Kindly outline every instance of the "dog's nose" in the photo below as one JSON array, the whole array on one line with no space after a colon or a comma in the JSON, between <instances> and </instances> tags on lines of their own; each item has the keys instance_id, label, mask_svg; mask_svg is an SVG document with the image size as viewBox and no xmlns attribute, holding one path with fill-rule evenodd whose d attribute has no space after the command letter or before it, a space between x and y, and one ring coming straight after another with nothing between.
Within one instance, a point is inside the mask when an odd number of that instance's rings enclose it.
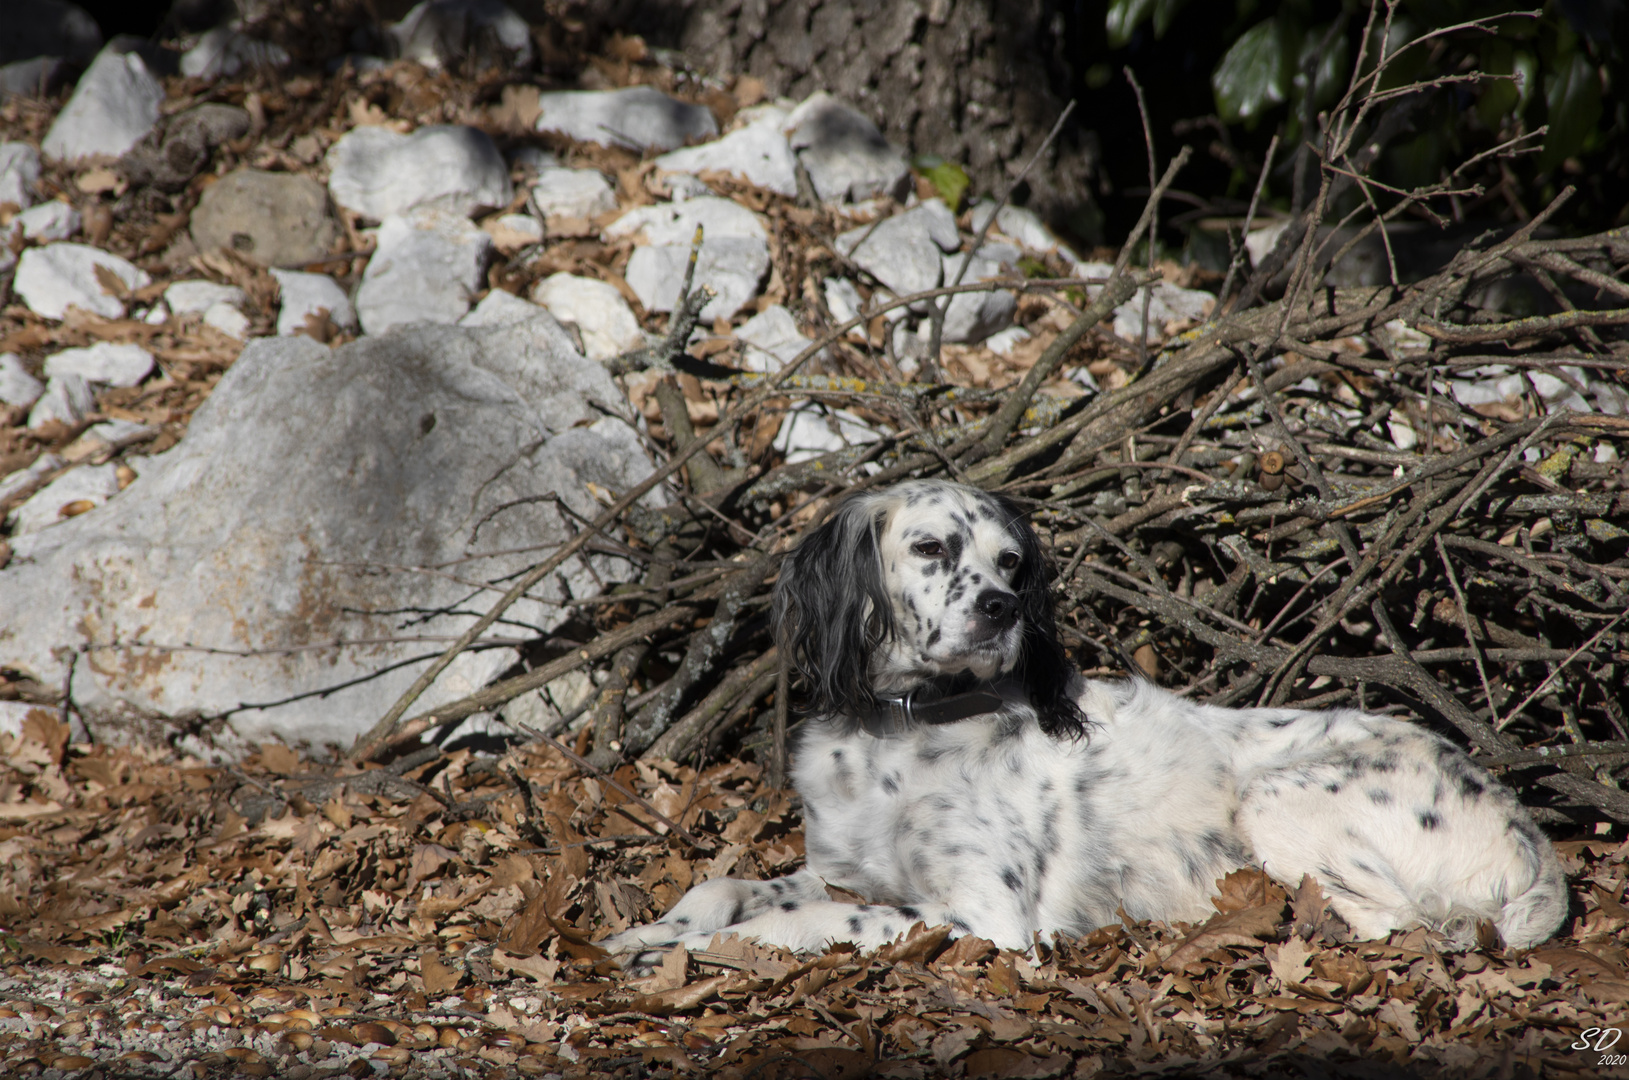
<instances>
[{"instance_id":1,"label":"dog's nose","mask_svg":"<svg viewBox=\"0 0 1629 1080\"><path fill-rule=\"evenodd\" d=\"M978 596L975 602L976 610L989 621L1001 627L1011 625L1016 619L1019 599L1012 593L994 589L987 589Z\"/></svg>"}]
</instances>

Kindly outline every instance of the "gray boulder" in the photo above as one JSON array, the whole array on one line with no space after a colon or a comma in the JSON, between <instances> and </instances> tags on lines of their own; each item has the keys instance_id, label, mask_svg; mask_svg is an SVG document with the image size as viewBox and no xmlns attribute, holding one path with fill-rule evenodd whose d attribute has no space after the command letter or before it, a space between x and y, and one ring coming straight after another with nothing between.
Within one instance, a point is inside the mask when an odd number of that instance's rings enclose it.
<instances>
[{"instance_id":1,"label":"gray boulder","mask_svg":"<svg viewBox=\"0 0 1629 1080\"><path fill-rule=\"evenodd\" d=\"M937 287L941 282L942 252L954 251L960 242L954 218L942 201L933 199L886 219L875 227L863 226L842 233L836 239L837 248L897 295L902 296Z\"/></svg>"},{"instance_id":2,"label":"gray boulder","mask_svg":"<svg viewBox=\"0 0 1629 1080\"><path fill-rule=\"evenodd\" d=\"M25 250L19 260L12 289L34 313L52 319L62 319L71 305L110 319L122 317L125 312L125 298L110 294L97 268L111 272L129 290L141 289L151 283L149 275L121 257L85 244L60 242Z\"/></svg>"},{"instance_id":3,"label":"gray boulder","mask_svg":"<svg viewBox=\"0 0 1629 1080\"><path fill-rule=\"evenodd\" d=\"M0 142L0 203L10 203L21 209L33 205L37 195L36 186L41 174L41 165L38 151L30 144L19 142Z\"/></svg>"},{"instance_id":4,"label":"gray boulder","mask_svg":"<svg viewBox=\"0 0 1629 1080\"><path fill-rule=\"evenodd\" d=\"M429 125L405 135L381 126L356 127L332 145L326 159L330 170L329 191L335 203L377 221L421 207L432 207L463 215L507 205L513 196L507 165L489 136L476 128L459 125Z\"/></svg>"},{"instance_id":5,"label":"gray boulder","mask_svg":"<svg viewBox=\"0 0 1629 1080\"><path fill-rule=\"evenodd\" d=\"M786 115L784 110L772 105L759 107L743 126L717 140L673 151L656 158L656 167L668 172L692 174L714 171L731 174L758 186L785 196L797 195L796 170L792 152L782 128Z\"/></svg>"},{"instance_id":6,"label":"gray boulder","mask_svg":"<svg viewBox=\"0 0 1629 1080\"><path fill-rule=\"evenodd\" d=\"M807 170L818 197L827 202L858 201L885 193L903 199L910 185L910 170L904 151L888 143L874 123L864 115L821 90L807 99L784 120L790 146Z\"/></svg>"},{"instance_id":7,"label":"gray boulder","mask_svg":"<svg viewBox=\"0 0 1629 1080\"><path fill-rule=\"evenodd\" d=\"M71 98L59 114L40 145L47 157L70 162L92 157L119 157L139 142L158 121L165 90L136 52L121 53L110 47L103 50L80 79Z\"/></svg>"},{"instance_id":8,"label":"gray boulder","mask_svg":"<svg viewBox=\"0 0 1629 1080\"><path fill-rule=\"evenodd\" d=\"M264 266L295 267L327 257L340 229L328 211L327 193L322 186L308 176L243 169L226 175L205 190L191 217L191 235L197 247L206 252L226 247Z\"/></svg>"},{"instance_id":9,"label":"gray boulder","mask_svg":"<svg viewBox=\"0 0 1629 1080\"><path fill-rule=\"evenodd\" d=\"M524 569L572 533L559 510L546 502L500 505L554 492L575 512L592 517L598 509L585 484L624 491L650 471L633 428L588 404L623 415L627 403L603 368L576 355L559 326L543 315L528 322L476 329L417 327L331 349L305 337L252 340L195 416L181 445L147 461L139 479L97 509L13 540L14 556L0 574L0 664L60 686L74 649L72 697L98 739L164 738L183 726L230 747L267 737L347 744L376 720L423 669L496 595L461 582L499 581ZM508 612L498 639L545 635L567 616L554 601L596 593L600 586L581 558ZM515 661L515 649L498 644L462 655L418 704L430 708L484 684ZM593 555L600 581L625 580L632 568L612 557ZM428 571L458 561L456 575Z\"/></svg>"},{"instance_id":10,"label":"gray boulder","mask_svg":"<svg viewBox=\"0 0 1629 1080\"><path fill-rule=\"evenodd\" d=\"M538 131L553 132L578 141L641 150L671 150L693 140L711 139L719 133L716 120L708 108L681 102L652 87L639 86L609 91L566 91L540 94L540 114L535 124Z\"/></svg>"}]
</instances>

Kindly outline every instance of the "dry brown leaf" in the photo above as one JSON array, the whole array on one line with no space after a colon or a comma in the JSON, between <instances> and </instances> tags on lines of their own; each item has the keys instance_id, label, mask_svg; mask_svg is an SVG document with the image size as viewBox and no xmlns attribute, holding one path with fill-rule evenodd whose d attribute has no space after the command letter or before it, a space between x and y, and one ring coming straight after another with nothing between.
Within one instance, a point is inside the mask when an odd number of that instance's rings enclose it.
<instances>
[{"instance_id":1,"label":"dry brown leaf","mask_svg":"<svg viewBox=\"0 0 1629 1080\"><path fill-rule=\"evenodd\" d=\"M463 971L443 965L438 951L434 949L426 949L419 954L420 973L427 994L436 995L446 994L456 988L463 976Z\"/></svg>"},{"instance_id":2,"label":"dry brown leaf","mask_svg":"<svg viewBox=\"0 0 1629 1080\"><path fill-rule=\"evenodd\" d=\"M1179 944L1163 961L1161 966L1172 972L1184 972L1200 962L1205 955L1217 949L1233 946L1255 947L1264 939L1271 937L1279 927L1282 908L1277 906L1262 905L1217 914Z\"/></svg>"}]
</instances>

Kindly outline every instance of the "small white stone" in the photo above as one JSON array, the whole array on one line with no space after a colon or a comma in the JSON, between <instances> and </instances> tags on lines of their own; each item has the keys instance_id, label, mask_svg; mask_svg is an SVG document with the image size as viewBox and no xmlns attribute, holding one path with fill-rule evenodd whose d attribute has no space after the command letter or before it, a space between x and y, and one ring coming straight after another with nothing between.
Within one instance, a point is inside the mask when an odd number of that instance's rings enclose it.
<instances>
[{"instance_id":1,"label":"small white stone","mask_svg":"<svg viewBox=\"0 0 1629 1080\"><path fill-rule=\"evenodd\" d=\"M62 376L76 376L89 383L120 387L136 386L154 369L154 356L143 347L132 343L99 342L90 346L63 350L47 358L42 368L47 379L53 381Z\"/></svg>"},{"instance_id":2,"label":"small white stone","mask_svg":"<svg viewBox=\"0 0 1629 1080\"><path fill-rule=\"evenodd\" d=\"M0 357L0 403L14 407L30 407L44 392L46 386L28 372L17 355L12 353L2 353Z\"/></svg>"},{"instance_id":3,"label":"small white stone","mask_svg":"<svg viewBox=\"0 0 1629 1080\"><path fill-rule=\"evenodd\" d=\"M1394 444L1399 450L1408 451L1413 449L1418 443L1418 435L1410 424L1405 420L1396 420L1388 419L1386 423L1389 433Z\"/></svg>"},{"instance_id":4,"label":"small white stone","mask_svg":"<svg viewBox=\"0 0 1629 1080\"><path fill-rule=\"evenodd\" d=\"M1010 356L1015 348L1024 341L1029 340L1032 336L1027 330L1019 326L1011 326L994 334L983 341L984 346L1001 357Z\"/></svg>"},{"instance_id":5,"label":"small white stone","mask_svg":"<svg viewBox=\"0 0 1629 1080\"><path fill-rule=\"evenodd\" d=\"M494 288L472 309L457 322L459 326L468 327L501 326L524 322L537 317L547 317L549 313L537 305L499 288Z\"/></svg>"},{"instance_id":6,"label":"small white stone","mask_svg":"<svg viewBox=\"0 0 1629 1080\"><path fill-rule=\"evenodd\" d=\"M904 152L888 143L874 123L867 117L821 90L796 107L783 123L789 143L808 172L817 195L826 202L845 202L885 194L903 197L909 185L910 171Z\"/></svg>"},{"instance_id":7,"label":"small white stone","mask_svg":"<svg viewBox=\"0 0 1629 1080\"><path fill-rule=\"evenodd\" d=\"M346 293L332 277L323 274L271 269L271 274L279 284L281 301L276 333L285 336L292 335L305 329L307 317L325 310L334 326L353 330L357 324L355 311Z\"/></svg>"},{"instance_id":8,"label":"small white stone","mask_svg":"<svg viewBox=\"0 0 1629 1080\"><path fill-rule=\"evenodd\" d=\"M517 213L502 215L483 223L482 227L493 239L494 244L502 251L513 252L530 245L541 243L545 237L543 223L530 214Z\"/></svg>"},{"instance_id":9,"label":"small white stone","mask_svg":"<svg viewBox=\"0 0 1629 1080\"><path fill-rule=\"evenodd\" d=\"M645 345L645 336L630 306L616 287L606 282L560 272L537 283L532 292L532 300L546 308L560 323L577 327L586 356L591 360L604 361Z\"/></svg>"},{"instance_id":10,"label":"small white stone","mask_svg":"<svg viewBox=\"0 0 1629 1080\"><path fill-rule=\"evenodd\" d=\"M95 399L85 379L70 374L49 378L44 394L34 403L29 415L28 424L29 429L38 429L53 421L58 421L71 426L77 424L95 408Z\"/></svg>"},{"instance_id":11,"label":"small white stone","mask_svg":"<svg viewBox=\"0 0 1629 1080\"><path fill-rule=\"evenodd\" d=\"M1252 230L1245 238L1244 245L1253 266L1259 265L1271 252L1276 245L1279 238L1290 223L1288 219Z\"/></svg>"},{"instance_id":12,"label":"small white stone","mask_svg":"<svg viewBox=\"0 0 1629 1080\"><path fill-rule=\"evenodd\" d=\"M662 178L672 202L681 202L691 199L713 195L712 189L699 177L683 173L675 173Z\"/></svg>"},{"instance_id":13,"label":"small white stone","mask_svg":"<svg viewBox=\"0 0 1629 1080\"><path fill-rule=\"evenodd\" d=\"M596 169L545 168L540 172L529 196L536 213L545 220L557 218L590 219L616 209L617 205L614 191L603 175Z\"/></svg>"},{"instance_id":14,"label":"small white stone","mask_svg":"<svg viewBox=\"0 0 1629 1080\"><path fill-rule=\"evenodd\" d=\"M766 373L777 372L793 360L810 344L810 340L800 331L792 314L782 304L771 305L738 328L735 335L747 345L742 358L742 366L747 370Z\"/></svg>"},{"instance_id":15,"label":"small white stone","mask_svg":"<svg viewBox=\"0 0 1629 1080\"><path fill-rule=\"evenodd\" d=\"M188 77L210 79L234 75L244 68L276 69L286 66L290 61L290 54L280 46L253 38L226 26L218 26L205 32L194 47L183 54L180 61L181 73Z\"/></svg>"},{"instance_id":16,"label":"small white stone","mask_svg":"<svg viewBox=\"0 0 1629 1080\"><path fill-rule=\"evenodd\" d=\"M63 451L63 457L70 462L82 461L110 451L121 442L136 436L155 434L157 429L139 423L116 418L91 425Z\"/></svg>"},{"instance_id":17,"label":"small white stone","mask_svg":"<svg viewBox=\"0 0 1629 1080\"><path fill-rule=\"evenodd\" d=\"M575 91L544 93L539 98L540 113L535 125L538 131L555 132L577 141L642 150L671 150L693 140L712 138L718 134L717 121L706 107L686 104L646 85L610 91Z\"/></svg>"},{"instance_id":18,"label":"small white stone","mask_svg":"<svg viewBox=\"0 0 1629 1080\"><path fill-rule=\"evenodd\" d=\"M172 283L165 291L164 300L170 311L175 315L203 313L218 302L238 306L246 302L246 295L240 287L220 284L205 280L189 280Z\"/></svg>"},{"instance_id":19,"label":"small white stone","mask_svg":"<svg viewBox=\"0 0 1629 1080\"><path fill-rule=\"evenodd\" d=\"M797 194L796 167L791 148L781 129L786 117L784 110L769 105L743 126L718 140L673 151L656 158L656 167L667 172L697 174L708 171L718 171L739 177L754 185L789 197Z\"/></svg>"},{"instance_id":20,"label":"small white stone","mask_svg":"<svg viewBox=\"0 0 1629 1080\"><path fill-rule=\"evenodd\" d=\"M942 341L961 343L976 343L1009 325L1016 308L1016 297L1010 290L997 290L987 293L960 294L953 296L948 307L942 333ZM967 271L961 278L963 284L1012 275L1021 253L1012 245L984 243L972 258ZM942 277L945 285L954 283L967 255L945 256Z\"/></svg>"},{"instance_id":21,"label":"small white stone","mask_svg":"<svg viewBox=\"0 0 1629 1080\"><path fill-rule=\"evenodd\" d=\"M452 65L475 54L477 60L490 59L485 49L494 44L508 63L518 66L530 65L533 55L531 29L525 19L497 0L424 0L411 8L396 24L385 29L396 42L398 56L435 68Z\"/></svg>"},{"instance_id":22,"label":"small white stone","mask_svg":"<svg viewBox=\"0 0 1629 1080\"><path fill-rule=\"evenodd\" d=\"M1147 340L1151 343L1160 339L1167 324L1174 322L1202 322L1214 306L1215 296L1202 290L1184 289L1162 281L1153 286L1148 308ZM1113 327L1115 334L1126 341L1136 341L1143 328L1143 307L1145 290L1139 290L1125 303L1115 309Z\"/></svg>"},{"instance_id":23,"label":"small white stone","mask_svg":"<svg viewBox=\"0 0 1629 1080\"><path fill-rule=\"evenodd\" d=\"M1027 208L1009 205L1003 206L996 215L994 226L996 231L1014 241L1025 250L1043 254L1057 251L1070 263L1077 261L1074 252L1061 242L1035 213ZM993 201L983 200L971 209L970 226L975 235L982 231L995 205Z\"/></svg>"},{"instance_id":24,"label":"small white stone","mask_svg":"<svg viewBox=\"0 0 1629 1080\"><path fill-rule=\"evenodd\" d=\"M479 209L505 207L513 198L508 168L490 137L476 128L460 125L429 125L406 136L383 126L356 127L331 146L325 158L330 170L329 191L335 203L377 220L427 206L465 216Z\"/></svg>"},{"instance_id":25,"label":"small white stone","mask_svg":"<svg viewBox=\"0 0 1629 1080\"><path fill-rule=\"evenodd\" d=\"M121 257L87 245L59 242L23 251L13 282L13 290L33 312L46 318L61 319L71 305L108 319L120 318L125 312L124 300L107 293L97 275L96 267L101 266L110 271L132 291L152 283L149 275Z\"/></svg>"},{"instance_id":26,"label":"small white stone","mask_svg":"<svg viewBox=\"0 0 1629 1080\"><path fill-rule=\"evenodd\" d=\"M20 229L25 239L46 243L68 239L80 230L82 217L71 205L57 200L50 200L25 210L14 219L14 225Z\"/></svg>"},{"instance_id":27,"label":"small white stone","mask_svg":"<svg viewBox=\"0 0 1629 1080\"><path fill-rule=\"evenodd\" d=\"M104 504L119 491L116 464L109 463L101 466L83 466L72 469L47 485L17 507L9 518L14 536L26 535L68 520L61 515L62 509L76 502L87 501L98 507Z\"/></svg>"},{"instance_id":28,"label":"small white stone","mask_svg":"<svg viewBox=\"0 0 1629 1080\"><path fill-rule=\"evenodd\" d=\"M37 193L36 185L41 174L41 165L38 151L30 144L19 142L0 142L0 203L10 203L21 209L29 207L34 203Z\"/></svg>"},{"instance_id":29,"label":"small white stone","mask_svg":"<svg viewBox=\"0 0 1629 1080\"><path fill-rule=\"evenodd\" d=\"M845 323L857 317L864 309L864 301L854 283L846 278L826 277L823 282L824 295L828 309L836 323Z\"/></svg>"},{"instance_id":30,"label":"small white stone","mask_svg":"<svg viewBox=\"0 0 1629 1080\"><path fill-rule=\"evenodd\" d=\"M793 407L787 414L774 440L774 447L784 454L789 464L813 459L827 453L875 442L881 437L867 422L848 410L830 409L818 403L805 402Z\"/></svg>"},{"instance_id":31,"label":"small white stone","mask_svg":"<svg viewBox=\"0 0 1629 1080\"><path fill-rule=\"evenodd\" d=\"M229 336L238 340L247 340L251 321L236 307L226 302L219 302L211 305L203 314L203 322Z\"/></svg>"},{"instance_id":32,"label":"small white stone","mask_svg":"<svg viewBox=\"0 0 1629 1080\"><path fill-rule=\"evenodd\" d=\"M454 324L469 311L471 296L484 284L483 273L492 239L461 215L423 207L409 215L387 217L378 230L376 248L365 271L354 303L364 332L374 335L396 325L418 322Z\"/></svg>"},{"instance_id":33,"label":"small white stone","mask_svg":"<svg viewBox=\"0 0 1629 1080\"><path fill-rule=\"evenodd\" d=\"M47 157L69 162L92 157L119 157L139 142L158 121L165 90L136 53L119 53L111 47L103 49L80 79L73 94L42 141L41 149Z\"/></svg>"}]
</instances>

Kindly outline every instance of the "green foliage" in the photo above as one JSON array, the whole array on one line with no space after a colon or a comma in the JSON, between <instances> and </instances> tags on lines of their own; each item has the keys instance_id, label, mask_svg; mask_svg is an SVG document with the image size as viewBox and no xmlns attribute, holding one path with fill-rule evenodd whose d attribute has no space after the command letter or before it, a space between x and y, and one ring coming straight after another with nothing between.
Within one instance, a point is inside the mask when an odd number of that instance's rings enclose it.
<instances>
[{"instance_id":1,"label":"green foliage","mask_svg":"<svg viewBox=\"0 0 1629 1080\"><path fill-rule=\"evenodd\" d=\"M912 166L915 172L931 183L940 197L953 212L958 211L971 180L961 166L936 154L921 154L912 159Z\"/></svg>"},{"instance_id":2,"label":"green foliage","mask_svg":"<svg viewBox=\"0 0 1629 1080\"><path fill-rule=\"evenodd\" d=\"M1430 126L1416 118L1414 131L1387 154L1399 175L1428 177L1447 163L1447 151L1470 142L1481 147L1548 125L1541 152L1530 160L1540 173L1554 170L1570 159L1595 151L1613 152L1613 133L1624 134L1620 88L1615 106L1606 92L1625 83L1623 49L1614 24L1627 21L1617 6L1591 0L1539 0L1537 12L1515 0L1401 0L1388 30L1378 18L1365 51L1365 76L1386 58L1374 88L1383 91L1476 72L1486 78L1437 90L1453 107L1431 109ZM1220 119L1250 131L1265 123L1279 126L1287 144L1298 143L1309 94L1313 110L1327 109L1348 89L1353 47L1370 9L1366 0L1343 0L1344 12L1338 21L1315 23L1313 0L1236 0L1235 28L1219 41L1210 81ZM1163 37L1188 0L1110 0L1104 21L1110 47L1124 47L1142 25L1151 24L1156 38ZM1477 19L1493 21L1484 28L1463 25Z\"/></svg>"}]
</instances>

